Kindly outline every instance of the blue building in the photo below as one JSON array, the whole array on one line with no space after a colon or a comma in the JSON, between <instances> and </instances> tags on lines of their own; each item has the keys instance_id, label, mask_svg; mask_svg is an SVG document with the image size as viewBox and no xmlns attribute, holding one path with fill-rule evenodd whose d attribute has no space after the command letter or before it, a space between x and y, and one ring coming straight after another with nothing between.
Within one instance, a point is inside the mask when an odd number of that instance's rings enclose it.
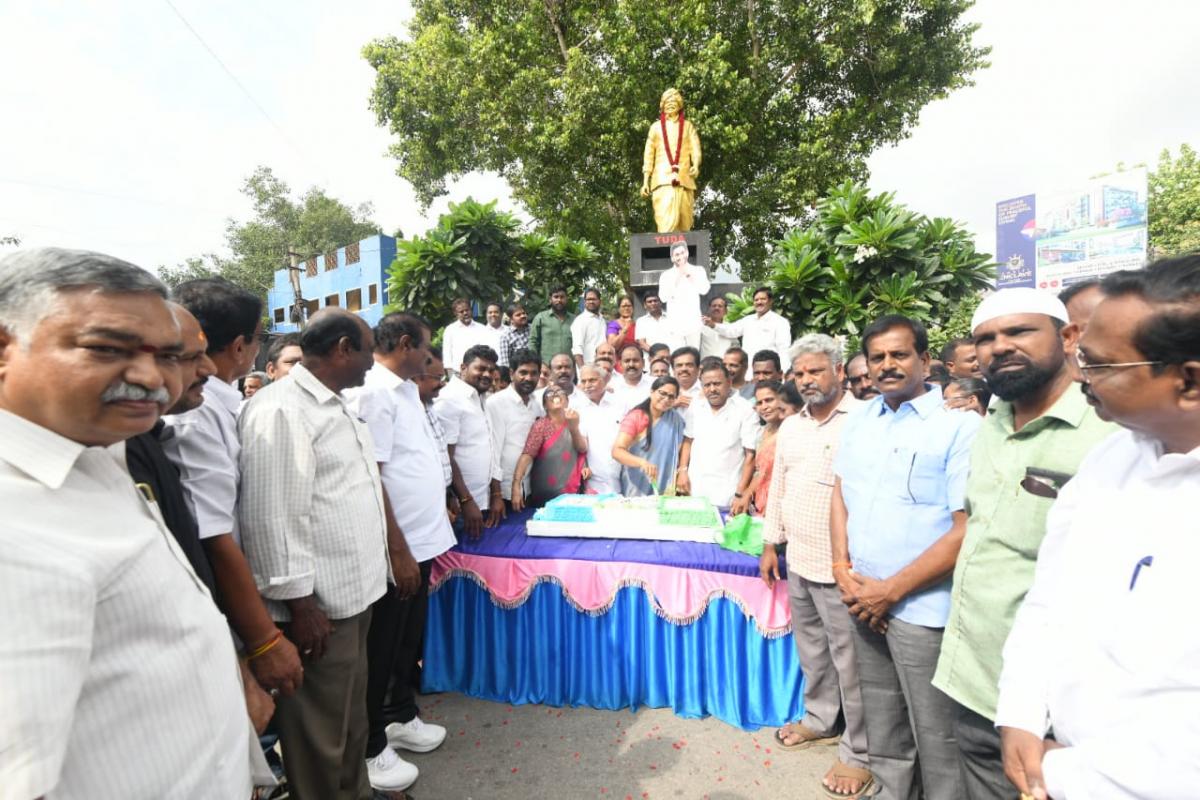
<instances>
[{"instance_id":1,"label":"blue building","mask_svg":"<svg viewBox=\"0 0 1200 800\"><path fill-rule=\"evenodd\" d=\"M345 308L358 314L373 327L380 321L387 301L387 271L396 256L396 239L385 235L376 235L326 254L311 258L300 264L299 278L306 319L321 308L332 306ZM290 270L286 268L274 272L274 285L268 293L268 313L273 333L299 332L301 326L292 319L291 311L295 301L295 293L289 276Z\"/></svg>"}]
</instances>

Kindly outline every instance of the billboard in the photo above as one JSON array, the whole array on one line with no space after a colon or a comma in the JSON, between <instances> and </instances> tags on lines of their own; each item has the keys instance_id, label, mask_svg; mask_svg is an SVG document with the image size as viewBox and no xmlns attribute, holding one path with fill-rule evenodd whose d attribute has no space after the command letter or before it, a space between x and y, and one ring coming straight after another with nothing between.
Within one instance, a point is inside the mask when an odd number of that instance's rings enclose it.
<instances>
[{"instance_id":1,"label":"billboard","mask_svg":"<svg viewBox=\"0 0 1200 800\"><path fill-rule=\"evenodd\" d=\"M1072 190L1027 195L998 202L996 208L997 288L1023 286L1058 291L1076 281L1100 277L1114 271L1143 266L1147 252L1147 170L1141 168L1092 179Z\"/></svg>"}]
</instances>

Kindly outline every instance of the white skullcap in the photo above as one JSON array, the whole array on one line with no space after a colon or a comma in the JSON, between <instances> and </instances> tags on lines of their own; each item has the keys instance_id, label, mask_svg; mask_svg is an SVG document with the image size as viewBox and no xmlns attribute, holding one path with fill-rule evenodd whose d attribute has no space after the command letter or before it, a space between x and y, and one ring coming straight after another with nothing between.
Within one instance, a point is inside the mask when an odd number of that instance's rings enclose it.
<instances>
[{"instance_id":1,"label":"white skullcap","mask_svg":"<svg viewBox=\"0 0 1200 800\"><path fill-rule=\"evenodd\" d=\"M984 323L1003 316L1022 314L1042 314L1066 323L1070 320L1065 305L1053 293L1029 287L1018 287L1002 289L986 297L974 312L971 322L972 333Z\"/></svg>"}]
</instances>

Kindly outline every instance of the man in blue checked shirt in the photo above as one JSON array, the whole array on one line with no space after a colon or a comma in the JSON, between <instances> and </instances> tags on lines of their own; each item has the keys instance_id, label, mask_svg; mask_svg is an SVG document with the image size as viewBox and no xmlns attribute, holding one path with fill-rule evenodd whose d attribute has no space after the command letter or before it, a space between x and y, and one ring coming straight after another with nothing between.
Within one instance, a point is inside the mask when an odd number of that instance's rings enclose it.
<instances>
[{"instance_id":1,"label":"man in blue checked shirt","mask_svg":"<svg viewBox=\"0 0 1200 800\"><path fill-rule=\"evenodd\" d=\"M931 685L950 608L950 579L967 524L964 500L971 445L980 423L979 416L945 409L940 389L923 381L929 360L927 334L920 322L892 314L874 321L864 332L861 343L872 382L882 392L846 421L834 466L835 480L831 512L833 573L851 615L855 617L855 647L865 714L870 766L881 787L882 800L915 800L922 788L927 800L958 800L963 796L954 731L955 703Z\"/></svg>"}]
</instances>

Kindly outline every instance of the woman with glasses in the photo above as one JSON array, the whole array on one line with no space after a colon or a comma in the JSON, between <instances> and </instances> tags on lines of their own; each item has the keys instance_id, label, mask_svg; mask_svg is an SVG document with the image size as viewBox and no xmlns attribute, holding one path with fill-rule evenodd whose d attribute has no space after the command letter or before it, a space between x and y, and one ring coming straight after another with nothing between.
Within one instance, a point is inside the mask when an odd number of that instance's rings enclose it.
<instances>
[{"instance_id":1,"label":"woman with glasses","mask_svg":"<svg viewBox=\"0 0 1200 800\"><path fill-rule=\"evenodd\" d=\"M578 412L568 408L568 398L564 391L552 383L543 394L543 404L546 415L536 420L529 431L524 449L515 467L511 492L512 506L516 512L527 506L540 507L561 494L578 494L590 473L586 465L587 440L580 431ZM523 480L532 465L531 489L527 504L523 489Z\"/></svg>"},{"instance_id":2,"label":"woman with glasses","mask_svg":"<svg viewBox=\"0 0 1200 800\"><path fill-rule=\"evenodd\" d=\"M626 496L644 496L673 490L685 425L683 417L673 408L680 392L678 381L669 375L656 379L651 386L650 397L629 411L621 423L619 432L612 449L612 457L624 466L621 476L622 493Z\"/></svg>"}]
</instances>

